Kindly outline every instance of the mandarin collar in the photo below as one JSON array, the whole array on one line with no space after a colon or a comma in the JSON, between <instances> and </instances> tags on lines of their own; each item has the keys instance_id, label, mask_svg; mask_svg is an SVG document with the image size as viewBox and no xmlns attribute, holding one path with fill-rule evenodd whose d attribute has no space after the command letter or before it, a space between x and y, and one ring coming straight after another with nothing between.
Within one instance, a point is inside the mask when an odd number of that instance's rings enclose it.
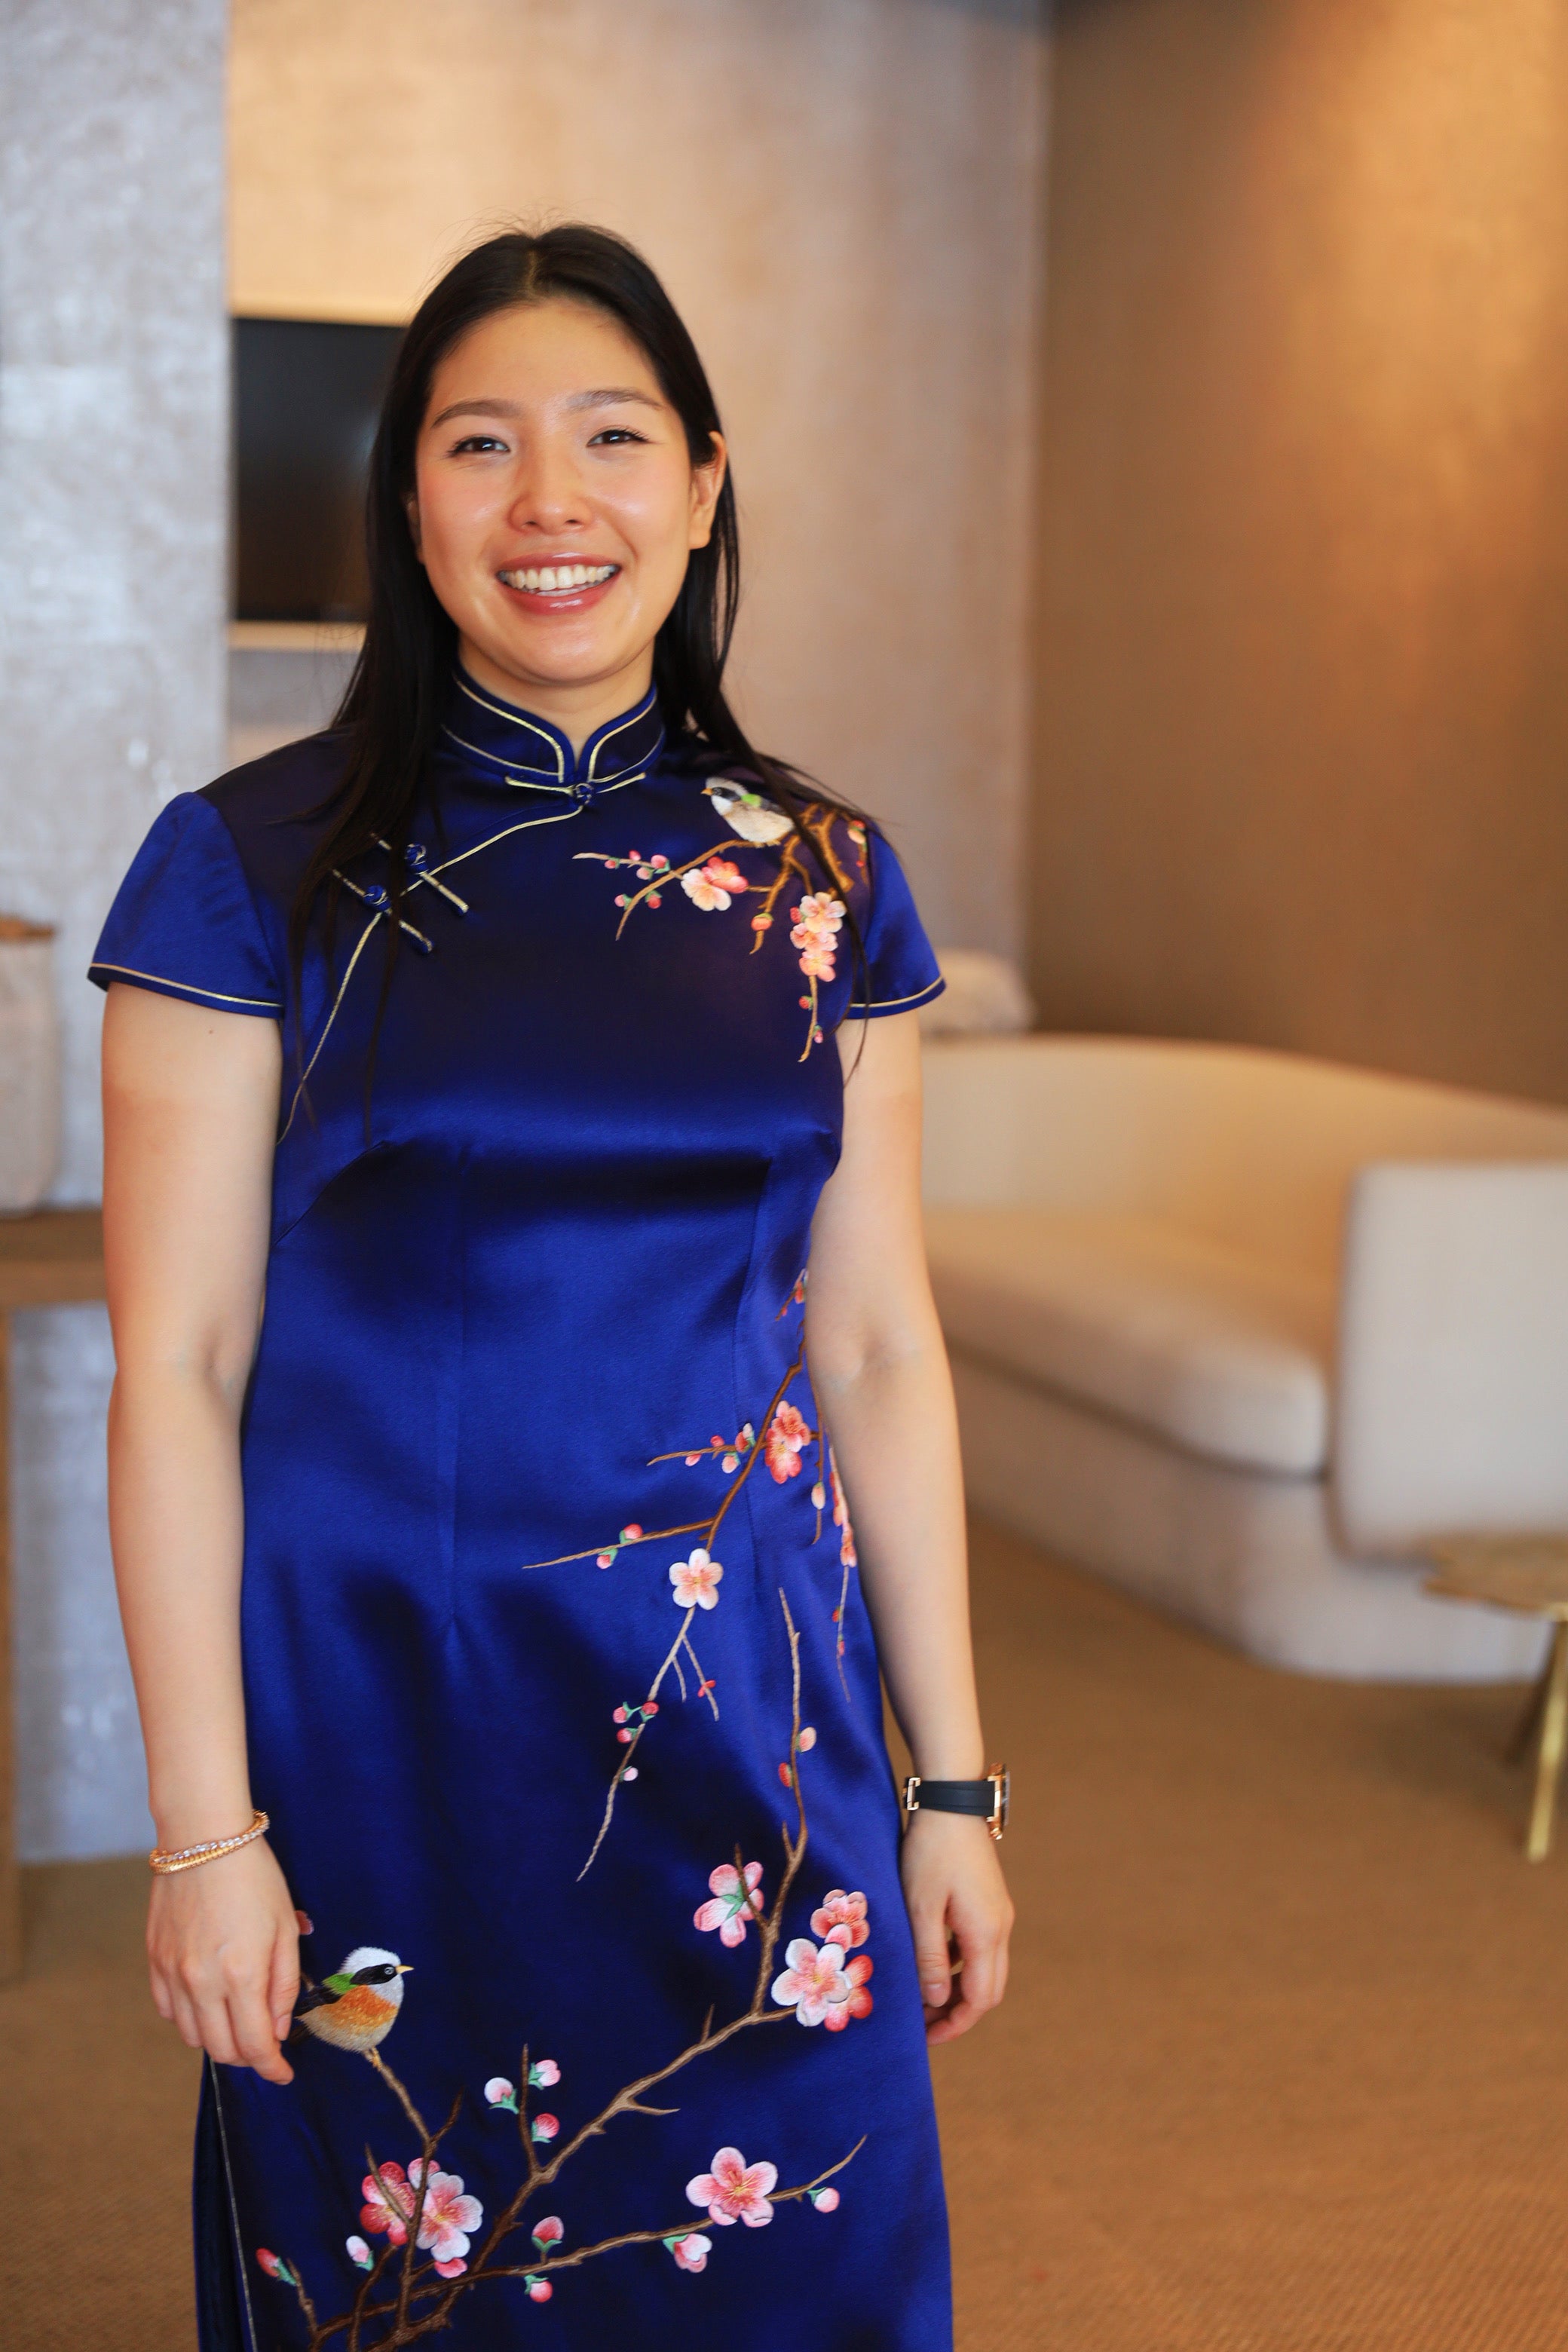
<instances>
[{"instance_id":1,"label":"mandarin collar","mask_svg":"<svg viewBox=\"0 0 1568 2352\"><path fill-rule=\"evenodd\" d=\"M665 741L665 731L653 687L636 706L596 730L574 755L569 739L546 719L492 697L459 667L454 671L452 695L443 731L450 744L485 773L519 788L554 793L582 803L644 778L655 764Z\"/></svg>"}]
</instances>

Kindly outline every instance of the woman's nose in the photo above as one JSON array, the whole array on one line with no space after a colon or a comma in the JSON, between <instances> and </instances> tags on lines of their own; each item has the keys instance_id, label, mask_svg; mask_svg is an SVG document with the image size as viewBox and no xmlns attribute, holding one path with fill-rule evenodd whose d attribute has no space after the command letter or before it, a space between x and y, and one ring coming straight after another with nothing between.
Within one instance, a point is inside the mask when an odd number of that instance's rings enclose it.
<instances>
[{"instance_id":1,"label":"woman's nose","mask_svg":"<svg viewBox=\"0 0 1568 2352\"><path fill-rule=\"evenodd\" d=\"M537 444L527 455L518 478L508 519L513 528L554 530L583 524L588 518L574 453Z\"/></svg>"}]
</instances>

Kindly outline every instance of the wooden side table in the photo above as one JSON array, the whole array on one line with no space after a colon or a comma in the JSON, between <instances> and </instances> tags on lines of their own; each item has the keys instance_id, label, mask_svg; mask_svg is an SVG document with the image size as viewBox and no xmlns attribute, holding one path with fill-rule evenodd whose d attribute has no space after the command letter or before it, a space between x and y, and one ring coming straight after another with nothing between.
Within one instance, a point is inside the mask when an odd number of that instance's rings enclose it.
<instances>
[{"instance_id":1,"label":"wooden side table","mask_svg":"<svg viewBox=\"0 0 1568 2352\"><path fill-rule=\"evenodd\" d=\"M1545 1667L1512 1743L1511 1755L1521 1758L1539 1731L1536 1780L1525 1850L1529 1861L1542 1861L1550 1850L1557 1797L1568 1740L1568 1535L1456 1538L1430 1547L1439 1568L1426 1588L1436 1595L1540 1615L1552 1622L1552 1642Z\"/></svg>"},{"instance_id":2,"label":"wooden side table","mask_svg":"<svg viewBox=\"0 0 1568 2352\"><path fill-rule=\"evenodd\" d=\"M13 1552L9 1480L11 1423L10 1358L11 1316L16 1310L100 1301L105 1297L100 1213L96 1208L40 1211L26 1217L0 1219L0 1982L12 1980L22 1971L21 1928L16 1834L16 1770L14 1710L14 1649L11 1603Z\"/></svg>"}]
</instances>

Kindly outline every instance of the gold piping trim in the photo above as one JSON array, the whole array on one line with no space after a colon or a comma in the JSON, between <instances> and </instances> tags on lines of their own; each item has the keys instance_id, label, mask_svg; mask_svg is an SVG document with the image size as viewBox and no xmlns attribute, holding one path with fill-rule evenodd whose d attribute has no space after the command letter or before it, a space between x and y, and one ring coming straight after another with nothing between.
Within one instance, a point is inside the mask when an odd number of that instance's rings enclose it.
<instances>
[{"instance_id":1,"label":"gold piping trim","mask_svg":"<svg viewBox=\"0 0 1568 2352\"><path fill-rule=\"evenodd\" d=\"M564 761L560 744L542 729L520 713L489 699L474 688L462 674L458 672L456 681L458 687L476 705L513 724L526 729L550 746L554 755L558 781L564 784Z\"/></svg>"},{"instance_id":2,"label":"gold piping trim","mask_svg":"<svg viewBox=\"0 0 1568 2352\"><path fill-rule=\"evenodd\" d=\"M149 982L160 986L184 991L220 1003L250 1005L280 1013L283 1006L269 1000L258 1000L211 991L162 975L157 975L113 963L95 961L89 967L89 971L106 971L119 973L129 978Z\"/></svg>"},{"instance_id":3,"label":"gold piping trim","mask_svg":"<svg viewBox=\"0 0 1568 2352\"><path fill-rule=\"evenodd\" d=\"M900 1009L918 1004L941 992L946 984L944 976L939 974L937 979L921 991L902 999L858 1001L847 1007L844 1018L864 1017L870 1013Z\"/></svg>"}]
</instances>

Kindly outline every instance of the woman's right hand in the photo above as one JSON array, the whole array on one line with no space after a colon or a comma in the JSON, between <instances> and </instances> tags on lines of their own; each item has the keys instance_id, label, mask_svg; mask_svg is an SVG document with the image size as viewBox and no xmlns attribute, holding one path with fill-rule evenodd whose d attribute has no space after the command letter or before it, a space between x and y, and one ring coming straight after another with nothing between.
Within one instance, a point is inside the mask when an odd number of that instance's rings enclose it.
<instances>
[{"instance_id":1,"label":"woman's right hand","mask_svg":"<svg viewBox=\"0 0 1568 2352\"><path fill-rule=\"evenodd\" d=\"M287 2084L294 2076L280 2047L289 2034L300 1982L298 1920L283 1874L265 1838L187 1871L154 1876L147 1934L153 1999L162 2017L175 2023L184 2041L221 2063L248 2065L268 2081Z\"/></svg>"}]
</instances>

